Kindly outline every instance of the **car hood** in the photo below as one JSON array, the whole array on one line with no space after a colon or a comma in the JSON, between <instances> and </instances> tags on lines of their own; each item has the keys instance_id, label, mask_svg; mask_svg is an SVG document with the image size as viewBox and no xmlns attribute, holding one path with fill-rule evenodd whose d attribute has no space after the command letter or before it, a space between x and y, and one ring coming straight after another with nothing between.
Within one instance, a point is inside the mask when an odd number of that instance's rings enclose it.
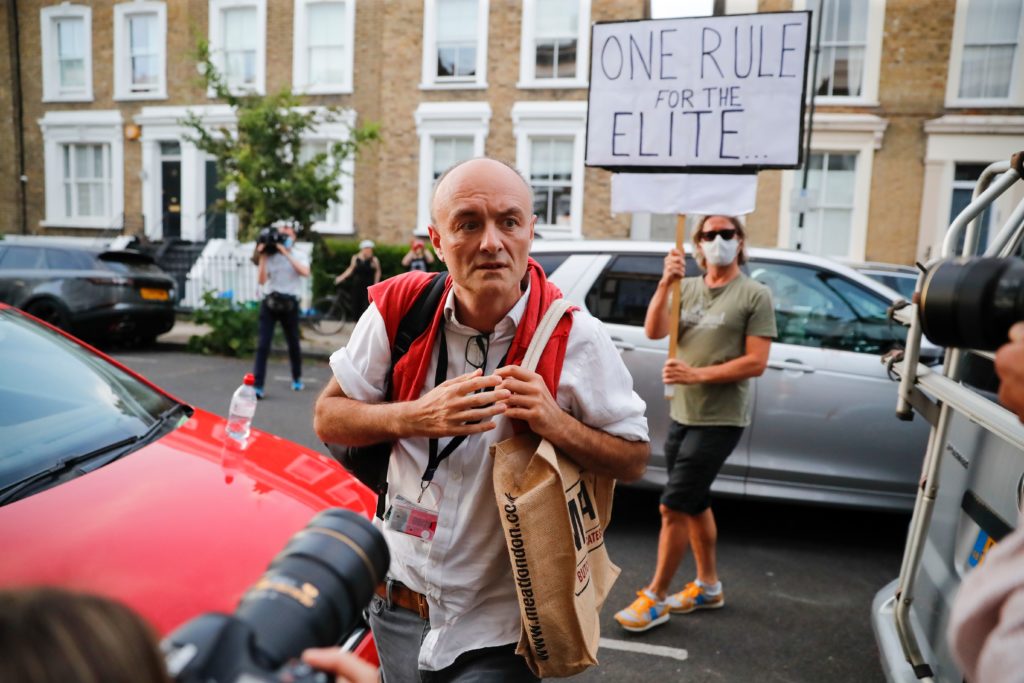
<instances>
[{"instance_id":1,"label":"car hood","mask_svg":"<svg viewBox=\"0 0 1024 683\"><path fill-rule=\"evenodd\" d=\"M247 588L256 581L290 537L322 509L341 506L372 518L376 496L348 474L335 461L281 438L255 430L243 448L224 434L224 420L199 409L186 423L154 442L105 467L1 508L0 535L6 548L0 563L0 586L53 585L103 594L120 600L139 611L162 635L193 616L210 611L232 612Z\"/></svg>"}]
</instances>

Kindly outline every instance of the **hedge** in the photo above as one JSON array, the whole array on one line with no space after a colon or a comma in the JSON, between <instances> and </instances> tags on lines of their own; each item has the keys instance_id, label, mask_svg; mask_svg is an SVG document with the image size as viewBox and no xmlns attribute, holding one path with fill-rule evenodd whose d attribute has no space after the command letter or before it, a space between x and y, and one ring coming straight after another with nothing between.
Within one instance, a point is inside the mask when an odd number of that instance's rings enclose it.
<instances>
[{"instance_id":1,"label":"hedge","mask_svg":"<svg viewBox=\"0 0 1024 683\"><path fill-rule=\"evenodd\" d=\"M333 279L349 266L352 256L358 252L360 240L332 238L326 237L316 241L312 258L312 285L314 299L334 293ZM383 280L406 271L400 262L409 249L408 242L400 244L387 244L377 243L374 249L374 253L380 261ZM434 262L428 267L433 271L445 270L444 264L435 255ZM431 249L428 242L424 240L427 249Z\"/></svg>"}]
</instances>

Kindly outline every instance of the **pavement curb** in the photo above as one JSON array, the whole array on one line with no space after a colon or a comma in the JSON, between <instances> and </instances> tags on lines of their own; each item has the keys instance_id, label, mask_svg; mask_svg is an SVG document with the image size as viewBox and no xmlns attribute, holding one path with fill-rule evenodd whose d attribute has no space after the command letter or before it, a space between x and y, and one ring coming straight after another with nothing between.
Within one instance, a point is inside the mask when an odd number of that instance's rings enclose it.
<instances>
[{"instance_id":1,"label":"pavement curb","mask_svg":"<svg viewBox=\"0 0 1024 683\"><path fill-rule=\"evenodd\" d=\"M342 331L337 334L328 336L320 335L300 327L300 344L302 357L315 360L327 360L337 350L346 344L352 327L347 325ZM192 336L205 334L211 329L207 326L179 320L172 329L157 338L157 343L166 346L182 349L187 348L188 342ZM283 344L273 344L271 348L271 355L288 355L287 346Z\"/></svg>"}]
</instances>

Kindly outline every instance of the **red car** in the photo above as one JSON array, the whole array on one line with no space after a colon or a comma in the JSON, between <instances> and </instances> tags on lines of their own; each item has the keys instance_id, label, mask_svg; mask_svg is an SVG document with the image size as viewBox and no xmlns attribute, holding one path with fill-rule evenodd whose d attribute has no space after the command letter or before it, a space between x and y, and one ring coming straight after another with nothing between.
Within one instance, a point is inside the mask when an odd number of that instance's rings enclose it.
<instances>
[{"instance_id":1,"label":"red car","mask_svg":"<svg viewBox=\"0 0 1024 683\"><path fill-rule=\"evenodd\" d=\"M53 585L115 597L141 613L163 636L190 618L208 612L232 613L243 594L263 574L271 560L318 511L343 507L372 519L376 497L332 459L281 438L254 430L244 447L225 435L225 419L183 403L102 353L12 307L0 303L0 542L0 586ZM368 629L359 630L345 642L372 663L378 661Z\"/></svg>"}]
</instances>

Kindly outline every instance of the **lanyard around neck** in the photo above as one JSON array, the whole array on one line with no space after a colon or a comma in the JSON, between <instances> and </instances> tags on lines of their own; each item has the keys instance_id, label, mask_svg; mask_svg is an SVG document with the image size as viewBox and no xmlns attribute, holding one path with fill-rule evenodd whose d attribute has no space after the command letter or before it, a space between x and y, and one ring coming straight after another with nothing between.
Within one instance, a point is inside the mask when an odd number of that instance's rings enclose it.
<instances>
[{"instance_id":1,"label":"lanyard around neck","mask_svg":"<svg viewBox=\"0 0 1024 683\"><path fill-rule=\"evenodd\" d=\"M427 489L438 467L466 439L466 435L459 435L451 439L444 449L438 452L438 438L429 438L429 456L428 463L421 480L421 495ZM442 323L439 333L440 337L438 360L435 375L435 388L446 380L448 366L448 355L446 337L446 331ZM508 355L508 350L498 363L498 368L504 365ZM485 353L481 370L486 374L487 353ZM481 390L487 393L494 389L490 387Z\"/></svg>"}]
</instances>

